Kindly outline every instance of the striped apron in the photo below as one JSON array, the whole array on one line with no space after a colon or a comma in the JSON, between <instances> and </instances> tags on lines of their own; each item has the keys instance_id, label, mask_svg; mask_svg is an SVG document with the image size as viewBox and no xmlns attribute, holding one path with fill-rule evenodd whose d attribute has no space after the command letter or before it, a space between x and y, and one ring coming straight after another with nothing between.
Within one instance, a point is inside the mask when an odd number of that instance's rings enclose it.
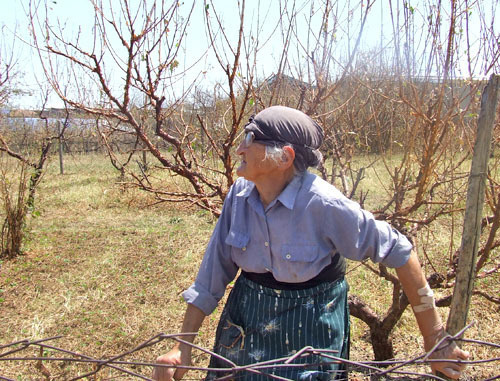
<instances>
[{"instance_id":1,"label":"striped apron","mask_svg":"<svg viewBox=\"0 0 500 381\"><path fill-rule=\"evenodd\" d=\"M209 368L234 368L234 363L238 366L257 363L291 356L304 347L310 346L316 349L328 349L333 351L330 355L347 359L349 355L349 316L347 296L348 284L343 278L333 282L322 283L314 287L298 290L280 290L264 287L240 275L229 296L221 316L216 334L214 352L223 358L212 356ZM345 365L326 357L313 354L295 359L288 365L281 361L279 366L260 369L258 373L247 370L242 370L235 372L209 371L206 380L215 380L220 377L231 376L225 379L260 381L273 379L272 375L292 380L330 380L347 378Z\"/></svg>"}]
</instances>

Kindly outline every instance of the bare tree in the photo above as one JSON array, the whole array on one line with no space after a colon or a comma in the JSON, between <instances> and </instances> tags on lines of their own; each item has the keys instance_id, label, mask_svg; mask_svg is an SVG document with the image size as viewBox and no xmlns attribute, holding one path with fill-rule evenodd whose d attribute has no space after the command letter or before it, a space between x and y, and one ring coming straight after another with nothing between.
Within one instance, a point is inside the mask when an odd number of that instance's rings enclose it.
<instances>
[{"instance_id":1,"label":"bare tree","mask_svg":"<svg viewBox=\"0 0 500 381\"><path fill-rule=\"evenodd\" d=\"M174 91L177 82L188 74L179 64L183 44L194 7L194 2L190 5L181 5L176 2L157 2L143 1L134 7L128 3L119 4L116 9L100 1L91 1L95 12L92 44L86 46L82 43L80 33L71 41L63 32L61 26L51 26L47 7L43 17L35 4L31 5L31 17L33 29L38 31L35 35L35 40L47 76L58 95L73 107L97 116L103 123L99 126L104 143L111 134L134 135L137 145L124 159L123 164L117 164L120 159L116 152L109 152L116 165L127 172L134 181L135 185L154 193L159 201L189 202L217 214L220 204L232 182L232 166L229 152L236 136L236 129L228 134L227 140L220 145L220 140L213 140L213 147L226 169L220 172L218 161L215 167L207 167L207 162L199 159L201 148L196 146L200 139L199 128L192 117L197 112L183 102L192 84L178 95ZM177 182L176 189L167 189L151 176L125 165L137 150L148 152L156 161L156 170L162 169L184 180ZM63 87L60 72L63 65L70 67L68 78L79 85L69 97ZM87 92L92 90L95 97L88 97ZM209 140L214 137L204 131ZM113 146L106 144L110 151ZM158 140L165 144L158 145Z\"/></svg>"},{"instance_id":2,"label":"bare tree","mask_svg":"<svg viewBox=\"0 0 500 381\"><path fill-rule=\"evenodd\" d=\"M0 153L7 155L2 165L0 176L0 193L5 214L5 218L2 230L2 254L8 257L13 257L21 254L22 243L25 233L25 222L29 213L35 213L35 202L37 189L42 179L53 142L60 140L64 134L69 116L67 109L63 128L56 131L55 127L50 125L49 119L45 114L45 107L43 107L38 116L43 125L42 129L37 133L37 137L31 145L26 145L23 151L23 145L17 143L17 149L12 147L11 141L15 134L8 130L12 127L16 130L19 123L23 123L23 119L19 119L13 124L2 123L0 130ZM17 177L18 187L10 187L12 176ZM7 169L12 166L12 159L18 164L12 167L16 169L13 174ZM44 105L48 98L47 92L42 100Z\"/></svg>"},{"instance_id":3,"label":"bare tree","mask_svg":"<svg viewBox=\"0 0 500 381\"><path fill-rule=\"evenodd\" d=\"M354 191L367 167L353 171L350 164L353 153L372 152L378 154L376 159L383 161L385 172L375 174L379 183L379 193L372 208L377 217L389 221L413 240L424 257L425 266L431 270L428 279L432 287L450 289L455 279L456 251L452 250L454 235L450 233L450 259L447 263L444 256L429 253L432 242L425 240L430 231L435 231L439 224L461 216L466 172L462 166L470 157L470 149L479 106L477 94L483 82L456 78L460 51L457 47L457 31L466 24L472 8L460 9L455 2L450 2L450 9L444 10L440 4L432 4L419 10L427 21L428 33L420 35L421 44L410 50L410 42L417 44L413 15L417 10L406 5L400 14L393 9L394 51L393 67L387 66L385 73L396 73L390 77L377 72L381 67L372 69L358 60L349 76L346 95L338 86L332 115L323 122L330 130L331 147L337 166L346 163L346 169L339 175L343 189L349 194L344 174L348 173ZM370 328L371 340L377 360L394 357L390 335L408 304L397 279L383 266L375 267L365 263L370 270L389 281L393 287L391 306L386 312L377 315L367 302L355 297L350 300L351 313L365 322ZM498 244L496 237L498 228L495 223L496 201L494 196L489 202L493 216L484 225L486 239L482 250L490 253ZM496 257L480 276L499 277ZM360 185L361 193L351 195L363 202L374 203L364 195ZM497 180L490 178L490 196L497 190ZM491 301L499 302L494 294L478 293ZM440 306L449 305L449 295L438 302ZM484 267L486 255L478 261L477 270ZM485 75L494 67L498 67L498 58L495 62L489 65ZM491 26L485 22L481 30L490 30ZM479 60L480 49L474 59ZM403 35L405 43L399 41ZM491 49L483 45L481 49ZM464 34L471 33L467 28ZM332 171L331 178L337 175Z\"/></svg>"}]
</instances>

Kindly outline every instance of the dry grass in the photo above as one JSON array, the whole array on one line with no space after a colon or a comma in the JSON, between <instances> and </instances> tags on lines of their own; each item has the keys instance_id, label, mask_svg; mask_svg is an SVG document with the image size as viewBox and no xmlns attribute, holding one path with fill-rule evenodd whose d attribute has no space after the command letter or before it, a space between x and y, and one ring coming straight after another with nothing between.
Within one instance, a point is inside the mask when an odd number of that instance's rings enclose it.
<instances>
[{"instance_id":1,"label":"dry grass","mask_svg":"<svg viewBox=\"0 0 500 381\"><path fill-rule=\"evenodd\" d=\"M55 163L50 166L39 190L38 206L41 216L29 221L31 229L23 256L1 263L0 274L0 345L23 339L37 339L63 335L54 345L97 358L106 358L124 352L160 332L179 333L184 307L180 294L194 279L205 246L215 223L211 215L192 209L169 205L147 207L149 196L134 190L123 190L116 182L118 175L103 158L81 156L67 159L65 176L58 175ZM348 275L352 292L367 300L379 311L384 311L389 302L387 284L359 268ZM477 298L473 302L470 317L477 322L467 336L499 343L498 308ZM415 355L420 351L421 341L410 312L406 312L394 334L397 356L402 359ZM0 362L0 376L22 380L44 379L34 362ZM352 359L361 360L371 359L372 355L364 324L353 319ZM66 362L45 362L52 379L64 380L89 371L92 367ZM204 322L197 344L211 349L220 308ZM150 362L167 349L170 343L164 343L126 358ZM493 366L471 367L467 374L470 379L483 379L497 372ZM494 357L494 353L479 347L469 347L475 358ZM116 371L100 371L97 379L127 378ZM148 376L151 368L137 366L133 370ZM196 364L206 364L207 355L196 356ZM201 379L201 373L189 373L187 379ZM23 354L38 355L38 350L25 350ZM45 355L56 354L49 351Z\"/></svg>"}]
</instances>

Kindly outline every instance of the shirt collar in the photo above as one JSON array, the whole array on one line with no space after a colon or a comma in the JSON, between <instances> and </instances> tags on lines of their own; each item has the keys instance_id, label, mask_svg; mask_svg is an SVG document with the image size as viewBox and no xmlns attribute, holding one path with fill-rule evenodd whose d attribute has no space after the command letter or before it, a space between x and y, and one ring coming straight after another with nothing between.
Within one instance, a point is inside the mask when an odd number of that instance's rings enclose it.
<instances>
[{"instance_id":1,"label":"shirt collar","mask_svg":"<svg viewBox=\"0 0 500 381\"><path fill-rule=\"evenodd\" d=\"M244 198L258 215L264 216L265 212L256 188L254 183L250 181L245 181L246 183L243 189L235 195L238 197Z\"/></svg>"},{"instance_id":2,"label":"shirt collar","mask_svg":"<svg viewBox=\"0 0 500 381\"><path fill-rule=\"evenodd\" d=\"M302 185L304 174L300 174L295 176L289 184L285 188L276 199L276 201L280 201L282 205L291 210L293 209L298 193ZM257 191L254 183L250 181L246 181L246 186L235 196L240 197L249 198L252 193L255 193L254 199L258 199ZM269 205L270 207L274 202Z\"/></svg>"},{"instance_id":3,"label":"shirt collar","mask_svg":"<svg viewBox=\"0 0 500 381\"><path fill-rule=\"evenodd\" d=\"M303 178L303 174L295 175L292 180L285 188L277 198L281 203L283 205L287 208L291 210L293 209L298 193L302 185Z\"/></svg>"},{"instance_id":4,"label":"shirt collar","mask_svg":"<svg viewBox=\"0 0 500 381\"><path fill-rule=\"evenodd\" d=\"M246 183L242 190L235 195L238 197L243 197L248 198L255 187L255 185L253 182L249 181L245 181Z\"/></svg>"}]
</instances>

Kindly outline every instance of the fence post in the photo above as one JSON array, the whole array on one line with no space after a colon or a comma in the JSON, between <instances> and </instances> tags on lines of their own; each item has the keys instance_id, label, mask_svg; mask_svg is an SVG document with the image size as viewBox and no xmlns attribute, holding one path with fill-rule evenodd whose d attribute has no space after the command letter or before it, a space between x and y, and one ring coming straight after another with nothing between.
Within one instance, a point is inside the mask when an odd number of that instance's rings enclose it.
<instances>
[{"instance_id":1,"label":"fence post","mask_svg":"<svg viewBox=\"0 0 500 381\"><path fill-rule=\"evenodd\" d=\"M59 119L57 122L58 135L59 149L59 158L60 170L60 174L63 175L64 173L63 154L63 137L61 131L61 123Z\"/></svg>"},{"instance_id":2,"label":"fence post","mask_svg":"<svg viewBox=\"0 0 500 381\"><path fill-rule=\"evenodd\" d=\"M481 108L478 120L476 141L474 148L468 185L467 196L462 239L455 285L447 325L447 331L452 335L458 333L466 324L475 275L475 267L481 230L482 210L484 201L485 181L493 128L495 120L500 76L492 74L483 92L481 102Z\"/></svg>"}]
</instances>

